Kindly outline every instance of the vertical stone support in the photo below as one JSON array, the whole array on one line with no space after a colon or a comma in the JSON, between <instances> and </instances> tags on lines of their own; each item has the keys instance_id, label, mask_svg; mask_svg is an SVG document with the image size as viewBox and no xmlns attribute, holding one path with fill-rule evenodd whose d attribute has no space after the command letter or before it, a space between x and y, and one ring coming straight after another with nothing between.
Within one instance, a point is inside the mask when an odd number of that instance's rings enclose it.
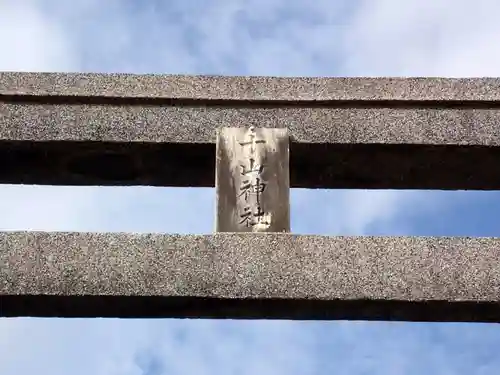
<instances>
[{"instance_id":1,"label":"vertical stone support","mask_svg":"<svg viewBox=\"0 0 500 375\"><path fill-rule=\"evenodd\" d=\"M290 232L290 210L289 197L290 193L289 168L289 139L287 129L258 128L251 127L249 128L220 128L217 137L216 164L216 232Z\"/></svg>"}]
</instances>

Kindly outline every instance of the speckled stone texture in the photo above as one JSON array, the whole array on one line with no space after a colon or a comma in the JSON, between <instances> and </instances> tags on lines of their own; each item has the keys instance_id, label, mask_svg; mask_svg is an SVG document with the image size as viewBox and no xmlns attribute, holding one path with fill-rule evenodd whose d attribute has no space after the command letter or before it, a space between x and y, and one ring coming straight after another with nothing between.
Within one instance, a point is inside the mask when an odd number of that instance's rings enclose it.
<instances>
[{"instance_id":1,"label":"speckled stone texture","mask_svg":"<svg viewBox=\"0 0 500 375\"><path fill-rule=\"evenodd\" d=\"M366 237L329 237L282 234L227 234L182 236L178 235L157 235L66 233L3 233L0 237L0 316L50 316L189 317L295 319L365 319L443 321L481 321L500 322L500 239L488 238Z\"/></svg>"},{"instance_id":2,"label":"speckled stone texture","mask_svg":"<svg viewBox=\"0 0 500 375\"><path fill-rule=\"evenodd\" d=\"M500 165L500 79L376 78L306 78L228 77L25 73L0 73L0 159L5 161L0 169L0 183L95 185L214 186L216 129L223 127L250 127L287 128L290 138L290 184L292 188L425 189L500 189L500 174L490 173Z\"/></svg>"},{"instance_id":3,"label":"speckled stone texture","mask_svg":"<svg viewBox=\"0 0 500 375\"><path fill-rule=\"evenodd\" d=\"M500 108L443 108L425 107L403 108L398 105L387 108L375 108L335 107L335 102L329 107L288 106L281 107L260 105L250 106L230 103L211 106L206 101L198 106L138 103L134 104L118 101L113 104L90 104L58 103L50 104L26 103L4 100L0 96L0 140L27 141L84 141L171 143L216 143L216 129L220 127L246 127L287 128L293 142L312 144L334 143L345 144L387 144L496 146L500 145Z\"/></svg>"},{"instance_id":4,"label":"speckled stone texture","mask_svg":"<svg viewBox=\"0 0 500 375\"><path fill-rule=\"evenodd\" d=\"M241 77L203 76L111 74L22 73L16 72L0 72L0 95L67 96L92 96L179 99L238 100L303 101L345 100L352 101L374 100L433 101L500 101L500 78L453 79L445 78L325 78Z\"/></svg>"}]
</instances>

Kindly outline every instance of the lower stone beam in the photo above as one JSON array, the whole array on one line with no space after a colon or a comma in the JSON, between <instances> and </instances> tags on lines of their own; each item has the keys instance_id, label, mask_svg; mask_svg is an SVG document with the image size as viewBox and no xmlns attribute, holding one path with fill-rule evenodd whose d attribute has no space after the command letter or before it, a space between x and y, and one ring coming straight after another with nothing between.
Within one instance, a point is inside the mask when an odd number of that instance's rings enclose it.
<instances>
[{"instance_id":1,"label":"lower stone beam","mask_svg":"<svg viewBox=\"0 0 500 375\"><path fill-rule=\"evenodd\" d=\"M500 238L421 237L333 237L264 233L222 233L214 235L186 235L11 232L0 234L0 317L29 316L40 317L207 318L278 319L316 319L500 322Z\"/></svg>"}]
</instances>

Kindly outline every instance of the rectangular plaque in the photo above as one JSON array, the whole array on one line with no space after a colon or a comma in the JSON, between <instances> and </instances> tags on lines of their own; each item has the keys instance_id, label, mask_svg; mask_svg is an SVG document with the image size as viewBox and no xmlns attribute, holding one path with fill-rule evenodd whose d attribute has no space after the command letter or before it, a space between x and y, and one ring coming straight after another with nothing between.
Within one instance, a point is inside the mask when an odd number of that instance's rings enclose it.
<instances>
[{"instance_id":1,"label":"rectangular plaque","mask_svg":"<svg viewBox=\"0 0 500 375\"><path fill-rule=\"evenodd\" d=\"M249 128L220 128L217 137L216 166L216 232L290 232L289 177L289 139L287 129L258 128L251 127Z\"/></svg>"}]
</instances>

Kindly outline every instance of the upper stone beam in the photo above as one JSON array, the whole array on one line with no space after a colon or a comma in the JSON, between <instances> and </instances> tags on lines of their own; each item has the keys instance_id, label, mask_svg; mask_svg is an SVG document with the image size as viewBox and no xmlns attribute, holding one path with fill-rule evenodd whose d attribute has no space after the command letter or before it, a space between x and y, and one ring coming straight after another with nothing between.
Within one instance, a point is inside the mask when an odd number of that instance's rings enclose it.
<instances>
[{"instance_id":1,"label":"upper stone beam","mask_svg":"<svg viewBox=\"0 0 500 375\"><path fill-rule=\"evenodd\" d=\"M219 100L270 101L448 101L500 101L500 78L468 78L460 79L438 78L318 78L308 77L294 78L272 77L236 77L214 76L108 74L43 73L0 72L0 95L43 96L121 97L125 98Z\"/></svg>"},{"instance_id":2,"label":"upper stone beam","mask_svg":"<svg viewBox=\"0 0 500 375\"><path fill-rule=\"evenodd\" d=\"M25 73L0 73L0 158L3 162L0 172L0 183L68 185L136 185L214 187L217 129L227 127L286 129L290 139L290 188L420 189L457 189L500 190L500 174L492 173L500 163L500 79L376 78L282 78L177 76Z\"/></svg>"}]
</instances>

